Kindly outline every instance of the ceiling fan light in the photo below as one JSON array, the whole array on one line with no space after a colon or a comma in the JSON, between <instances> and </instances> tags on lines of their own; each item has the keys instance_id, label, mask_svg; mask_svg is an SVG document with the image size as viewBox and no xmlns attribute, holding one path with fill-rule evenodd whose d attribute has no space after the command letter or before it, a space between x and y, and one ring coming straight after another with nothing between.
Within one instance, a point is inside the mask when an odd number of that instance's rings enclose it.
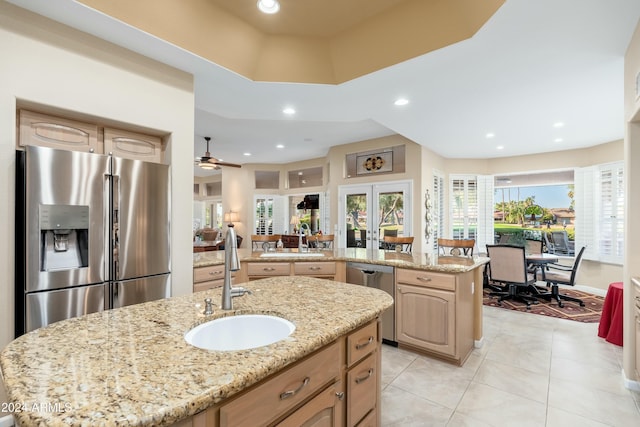
<instances>
[{"instance_id":1,"label":"ceiling fan light","mask_svg":"<svg viewBox=\"0 0 640 427\"><path fill-rule=\"evenodd\" d=\"M278 12L280 8L279 2L276 0L258 0L257 5L257 6L261 12L268 14L274 14Z\"/></svg>"},{"instance_id":2,"label":"ceiling fan light","mask_svg":"<svg viewBox=\"0 0 640 427\"><path fill-rule=\"evenodd\" d=\"M201 162L197 165L201 168L207 170L211 170L215 169L215 165L208 162Z\"/></svg>"}]
</instances>

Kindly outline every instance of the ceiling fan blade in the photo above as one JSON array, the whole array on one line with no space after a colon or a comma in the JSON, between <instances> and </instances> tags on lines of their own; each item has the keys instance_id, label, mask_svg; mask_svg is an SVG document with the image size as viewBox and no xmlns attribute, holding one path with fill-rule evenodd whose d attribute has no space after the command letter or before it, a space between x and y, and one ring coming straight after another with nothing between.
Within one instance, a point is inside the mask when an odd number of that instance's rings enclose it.
<instances>
[{"instance_id":1,"label":"ceiling fan blade","mask_svg":"<svg viewBox=\"0 0 640 427\"><path fill-rule=\"evenodd\" d=\"M239 168L241 168L241 165L237 164L220 161L214 158L212 158L207 161L215 165L232 167Z\"/></svg>"}]
</instances>

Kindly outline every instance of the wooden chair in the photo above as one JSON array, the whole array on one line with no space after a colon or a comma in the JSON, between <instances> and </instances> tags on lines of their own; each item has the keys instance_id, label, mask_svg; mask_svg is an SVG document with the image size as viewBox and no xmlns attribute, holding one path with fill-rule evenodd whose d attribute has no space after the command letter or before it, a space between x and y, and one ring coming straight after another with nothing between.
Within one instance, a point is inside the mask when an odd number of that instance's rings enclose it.
<instances>
[{"instance_id":1,"label":"wooden chair","mask_svg":"<svg viewBox=\"0 0 640 427\"><path fill-rule=\"evenodd\" d=\"M333 247L334 235L332 234L324 235L320 235L316 234L308 237L309 247L314 247L322 249L332 249Z\"/></svg>"},{"instance_id":2,"label":"wooden chair","mask_svg":"<svg viewBox=\"0 0 640 427\"><path fill-rule=\"evenodd\" d=\"M526 254L542 254L543 248L543 243L541 240L527 239L525 241L525 250ZM537 272L540 267L537 265L529 265L528 271L533 274L537 277Z\"/></svg>"},{"instance_id":3,"label":"wooden chair","mask_svg":"<svg viewBox=\"0 0 640 427\"><path fill-rule=\"evenodd\" d=\"M275 248L277 241L281 239L281 237L278 233L274 235L251 235L252 250L264 250L272 248Z\"/></svg>"},{"instance_id":4,"label":"wooden chair","mask_svg":"<svg viewBox=\"0 0 640 427\"><path fill-rule=\"evenodd\" d=\"M383 238L383 246L385 250L396 250L396 246L400 246L401 252L412 253L412 245L415 237L402 237L386 236L386 234Z\"/></svg>"},{"instance_id":5,"label":"wooden chair","mask_svg":"<svg viewBox=\"0 0 640 427\"><path fill-rule=\"evenodd\" d=\"M438 238L438 250L440 255L449 256L473 256L473 252L475 244L475 239L450 239Z\"/></svg>"},{"instance_id":6,"label":"wooden chair","mask_svg":"<svg viewBox=\"0 0 640 427\"><path fill-rule=\"evenodd\" d=\"M522 291L531 290L535 292L535 277L527 271L527 263L526 259L525 248L521 246L501 245L487 245L487 255L490 259L488 273L490 282L496 284L504 284L507 290L491 292L490 296L499 296L498 304L507 299L516 300L525 303L528 309L530 309L530 305L538 303L535 297L524 295Z\"/></svg>"}]
</instances>

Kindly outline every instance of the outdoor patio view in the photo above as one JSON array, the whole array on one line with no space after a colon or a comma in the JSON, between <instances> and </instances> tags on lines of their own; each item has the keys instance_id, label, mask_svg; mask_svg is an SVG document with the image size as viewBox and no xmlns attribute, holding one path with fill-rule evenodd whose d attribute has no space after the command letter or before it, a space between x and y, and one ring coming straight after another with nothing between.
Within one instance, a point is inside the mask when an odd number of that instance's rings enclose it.
<instances>
[{"instance_id":1,"label":"outdoor patio view","mask_svg":"<svg viewBox=\"0 0 640 427\"><path fill-rule=\"evenodd\" d=\"M570 185L549 185L534 187L518 187L500 188L495 190L494 227L496 243L504 243L523 244L526 239L542 240L545 251L573 255L575 235L574 186Z\"/></svg>"}]
</instances>

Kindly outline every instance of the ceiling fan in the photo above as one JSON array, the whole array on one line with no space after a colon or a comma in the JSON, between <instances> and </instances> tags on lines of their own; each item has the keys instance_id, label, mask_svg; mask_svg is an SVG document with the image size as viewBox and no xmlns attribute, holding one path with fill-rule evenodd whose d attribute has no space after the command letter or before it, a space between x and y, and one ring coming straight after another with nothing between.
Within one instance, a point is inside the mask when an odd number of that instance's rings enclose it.
<instances>
[{"instance_id":1,"label":"ceiling fan","mask_svg":"<svg viewBox=\"0 0 640 427\"><path fill-rule=\"evenodd\" d=\"M200 168L205 169L220 169L220 166L226 166L239 168L242 166L238 164L224 162L216 158L212 157L209 151L209 143L212 137L203 137L206 141L207 146L206 151L204 155L196 159L196 163Z\"/></svg>"}]
</instances>

